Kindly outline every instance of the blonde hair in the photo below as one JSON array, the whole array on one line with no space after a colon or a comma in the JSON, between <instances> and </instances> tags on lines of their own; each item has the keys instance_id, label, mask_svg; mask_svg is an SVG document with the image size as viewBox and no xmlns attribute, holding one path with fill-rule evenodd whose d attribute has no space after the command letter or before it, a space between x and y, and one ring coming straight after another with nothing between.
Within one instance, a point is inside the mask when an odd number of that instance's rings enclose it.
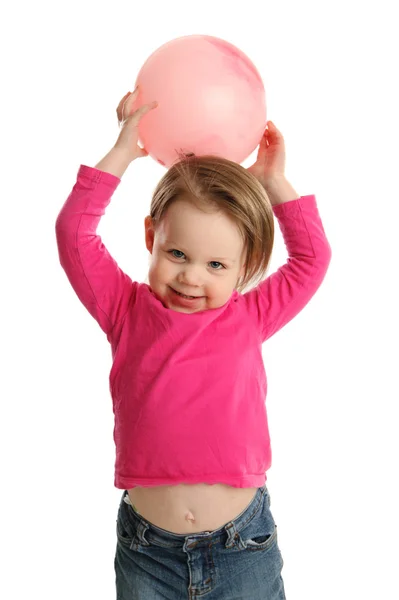
<instances>
[{"instance_id":1,"label":"blonde hair","mask_svg":"<svg viewBox=\"0 0 399 600\"><path fill-rule=\"evenodd\" d=\"M221 211L233 220L241 234L244 243L245 257L245 274L237 280L236 289L241 292L248 287L257 285L264 277L269 264L274 241L274 217L270 201L262 185L249 171L237 163L217 156L209 155L202 156L188 155L179 155L179 161L172 165L156 186L150 206L150 214L155 231L162 220L169 206L180 197L188 193L193 204L200 210L207 212L217 212Z\"/></svg>"}]
</instances>

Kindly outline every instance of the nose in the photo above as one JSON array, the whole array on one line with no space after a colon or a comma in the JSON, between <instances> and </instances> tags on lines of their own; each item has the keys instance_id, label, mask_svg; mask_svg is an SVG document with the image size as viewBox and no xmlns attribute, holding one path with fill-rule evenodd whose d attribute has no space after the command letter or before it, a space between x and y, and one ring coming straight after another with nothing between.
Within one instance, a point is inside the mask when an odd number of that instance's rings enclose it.
<instances>
[{"instance_id":1,"label":"nose","mask_svg":"<svg viewBox=\"0 0 399 600\"><path fill-rule=\"evenodd\" d=\"M203 283L203 278L200 272L201 270L199 266L193 265L184 265L180 273L179 278L179 283L191 288L201 287Z\"/></svg>"}]
</instances>

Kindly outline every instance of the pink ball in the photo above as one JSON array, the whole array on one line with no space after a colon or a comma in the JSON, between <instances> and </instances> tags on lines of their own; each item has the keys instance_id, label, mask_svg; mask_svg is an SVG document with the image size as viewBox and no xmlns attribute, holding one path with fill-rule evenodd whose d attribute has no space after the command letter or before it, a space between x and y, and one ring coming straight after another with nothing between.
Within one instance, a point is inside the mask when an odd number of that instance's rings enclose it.
<instances>
[{"instance_id":1,"label":"pink ball","mask_svg":"<svg viewBox=\"0 0 399 600\"><path fill-rule=\"evenodd\" d=\"M179 159L179 153L200 155L214 154L240 163L248 157L259 144L266 127L266 112L265 89L259 73L247 56L233 45L219 38L203 35L192 35L175 39L158 48L146 61L137 76L136 85L140 85L140 92L133 109L155 100L160 104L141 118L139 126L139 140L151 157L168 168Z\"/></svg>"}]
</instances>

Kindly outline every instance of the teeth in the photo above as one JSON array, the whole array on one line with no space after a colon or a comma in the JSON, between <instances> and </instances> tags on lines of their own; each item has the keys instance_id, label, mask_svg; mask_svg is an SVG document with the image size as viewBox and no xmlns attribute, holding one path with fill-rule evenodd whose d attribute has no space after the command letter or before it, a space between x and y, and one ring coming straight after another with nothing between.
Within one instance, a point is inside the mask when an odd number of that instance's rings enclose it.
<instances>
[{"instance_id":1,"label":"teeth","mask_svg":"<svg viewBox=\"0 0 399 600\"><path fill-rule=\"evenodd\" d=\"M188 299L192 299L196 297L184 295L178 292L177 293L184 298Z\"/></svg>"}]
</instances>

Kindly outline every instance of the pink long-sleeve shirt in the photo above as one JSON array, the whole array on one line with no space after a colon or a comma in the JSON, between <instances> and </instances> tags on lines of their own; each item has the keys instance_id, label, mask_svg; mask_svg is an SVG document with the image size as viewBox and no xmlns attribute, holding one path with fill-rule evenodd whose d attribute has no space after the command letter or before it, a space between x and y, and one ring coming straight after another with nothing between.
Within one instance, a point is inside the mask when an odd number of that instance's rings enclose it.
<instances>
[{"instance_id":1,"label":"pink long-sleeve shirt","mask_svg":"<svg viewBox=\"0 0 399 600\"><path fill-rule=\"evenodd\" d=\"M235 290L223 307L190 314L178 312L165 307L155 296L147 284L132 281L111 256L96 231L114 192L121 180L114 175L81 164L73 189L57 217L56 234L60 262L77 296L104 332L111 347L113 362L109 379L115 421L114 436L116 451L114 486L125 490L138 486L175 485L181 483L222 483L237 487L259 487L264 485L272 457L266 407L267 380L261 352L262 344L300 312L321 285L331 260L331 249L325 233L313 194L272 207L288 251L288 261L253 289L243 295Z\"/></svg>"}]
</instances>

